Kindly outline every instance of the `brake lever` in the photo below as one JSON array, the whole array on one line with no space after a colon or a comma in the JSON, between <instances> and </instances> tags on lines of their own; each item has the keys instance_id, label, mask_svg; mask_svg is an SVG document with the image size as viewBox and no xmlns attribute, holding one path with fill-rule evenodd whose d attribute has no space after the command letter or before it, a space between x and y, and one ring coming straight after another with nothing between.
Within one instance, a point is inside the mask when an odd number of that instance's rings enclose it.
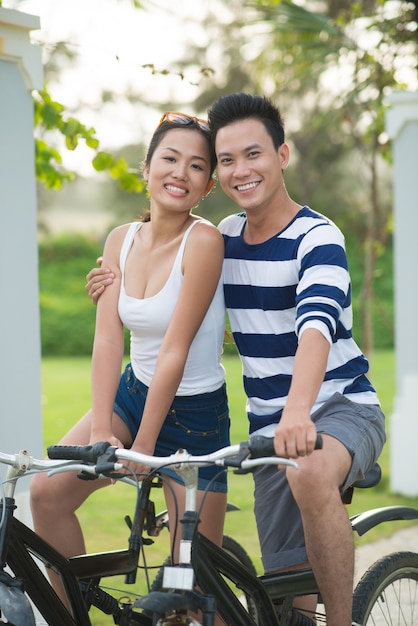
<instances>
[{"instance_id":1,"label":"brake lever","mask_svg":"<svg viewBox=\"0 0 418 626\"><path fill-rule=\"evenodd\" d=\"M117 461L115 454L115 448L108 446L108 448L98 457L95 465L91 464L95 467L95 473L91 473L82 470L77 476L82 480L95 480L101 475L117 480L124 477L126 474L115 472L115 464Z\"/></svg>"},{"instance_id":2,"label":"brake lever","mask_svg":"<svg viewBox=\"0 0 418 626\"><path fill-rule=\"evenodd\" d=\"M223 461L223 465L229 467L236 468L233 473L240 473L241 467L242 462L248 458L250 454L250 450L248 444L250 442L244 442L240 444L240 450L238 454L230 457L226 457ZM247 473L247 471L242 469L243 473Z\"/></svg>"}]
</instances>

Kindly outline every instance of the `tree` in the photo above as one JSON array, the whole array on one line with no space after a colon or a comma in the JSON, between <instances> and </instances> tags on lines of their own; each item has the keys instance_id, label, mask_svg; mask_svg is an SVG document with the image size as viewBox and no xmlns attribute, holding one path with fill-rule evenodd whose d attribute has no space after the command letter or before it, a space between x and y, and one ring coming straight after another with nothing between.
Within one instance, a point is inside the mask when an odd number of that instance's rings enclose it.
<instances>
[{"instance_id":1,"label":"tree","mask_svg":"<svg viewBox=\"0 0 418 626\"><path fill-rule=\"evenodd\" d=\"M417 3L376 1L326 3L324 14L308 10L312 3L308 1L305 8L292 2L259 0L258 5L267 31L266 44L254 62L260 88L267 87L271 95L287 94L287 99L297 103L297 110L306 120L310 114L315 126L322 118L324 131L333 123L333 131L346 146L360 155L366 172L365 181L368 187L368 203L363 241L364 249L363 314L363 348L367 353L371 352L373 344L372 313L373 307L373 281L377 257L386 245L391 233L390 204L381 197L383 160L389 160L389 145L384 133L385 95L391 90L403 89L407 87L404 77L408 68L411 82L416 84L417 56ZM335 89L331 81L343 76L344 71L347 78ZM301 134L295 136L296 143L301 140Z\"/></svg>"},{"instance_id":2,"label":"tree","mask_svg":"<svg viewBox=\"0 0 418 626\"><path fill-rule=\"evenodd\" d=\"M204 63L213 63L212 57L222 60L222 65L213 64L216 72L212 85L198 96L199 109L207 108L219 94L239 90L263 93L272 96L286 114L286 119L297 158L297 176L291 168L285 175L289 189L293 184L297 191L294 195L302 202L309 202L349 225L362 246L364 261L362 294L359 298L362 311L362 344L367 353L371 353L373 342L372 331L373 289L377 260L391 239L391 207L388 181L390 170L390 154L388 140L384 133L385 97L388 91L416 84L417 52L417 4L400 1L364 0L354 3L347 0L329 0L320 4L312 0L306 0L304 4L281 0L261 0L243 3L237 0L230 0L227 9L223 3L215 4L205 20L207 39L199 49L192 49L186 62L203 54Z\"/></svg>"},{"instance_id":3,"label":"tree","mask_svg":"<svg viewBox=\"0 0 418 626\"><path fill-rule=\"evenodd\" d=\"M99 150L100 144L94 128L88 128L74 116L68 115L63 105L52 98L46 85L43 90L34 92L35 146L35 156L36 176L39 182L49 189L60 189L63 183L74 179L74 173L62 169L62 158L58 149L48 143L44 135L55 131L64 138L65 148L74 151L82 140L93 151L92 162L94 168L98 171L107 171L111 177L119 181L120 188L132 192L139 193L143 191L145 184L138 177L138 171L130 169L124 158L116 159L111 153ZM57 73L59 69L57 58L72 59L71 51L64 42L58 42L54 50L54 54L50 61L49 74ZM135 9L144 9L144 2L137 0L128 0Z\"/></svg>"},{"instance_id":4,"label":"tree","mask_svg":"<svg viewBox=\"0 0 418 626\"><path fill-rule=\"evenodd\" d=\"M64 138L67 150L75 150L82 140L93 152L92 164L97 172L105 171L109 173L111 177L119 181L120 188L126 191L139 193L143 191L145 185L143 181L138 178L138 171L129 167L127 161L123 158L117 158L109 152L99 150L99 141L94 128L88 128L75 117L67 115L63 105L53 100L46 89L34 93L35 145L36 178L48 189L60 189L64 181L71 181L74 177L73 173L61 169L62 158L58 149L48 144L43 137L49 131L58 131Z\"/></svg>"}]
</instances>

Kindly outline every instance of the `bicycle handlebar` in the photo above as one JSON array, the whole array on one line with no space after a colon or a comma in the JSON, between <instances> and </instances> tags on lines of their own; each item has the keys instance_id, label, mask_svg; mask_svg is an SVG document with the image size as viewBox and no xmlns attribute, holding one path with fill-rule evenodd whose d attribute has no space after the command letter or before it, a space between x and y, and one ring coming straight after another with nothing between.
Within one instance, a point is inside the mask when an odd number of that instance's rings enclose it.
<instances>
[{"instance_id":1,"label":"bicycle handlebar","mask_svg":"<svg viewBox=\"0 0 418 626\"><path fill-rule=\"evenodd\" d=\"M100 442L92 445L78 446L49 446L48 451L49 459L37 459L29 455L25 450L13 455L0 452L0 464L6 464L14 468L12 476L15 480L30 472L49 471L53 473L60 471L87 471L95 478L99 473L116 471L122 468L122 461L131 461L155 468L186 463L201 467L212 463L220 466L244 469L248 470L257 465L265 464L280 464L298 467L295 461L278 457L274 453L273 438L269 438L258 435L252 435L248 441L226 447L206 455L192 456L184 450L178 450L175 454L164 457L149 456L130 450L114 448L107 442ZM318 435L315 449L322 449L322 437ZM130 482L126 475L123 481Z\"/></svg>"},{"instance_id":2,"label":"bicycle handlebar","mask_svg":"<svg viewBox=\"0 0 418 626\"><path fill-rule=\"evenodd\" d=\"M53 445L48 447L47 451L49 459L62 460L67 459L82 461L89 463L96 463L99 457L106 453L106 451L112 446L107 442L99 442L91 445L70 446L62 445Z\"/></svg>"},{"instance_id":3,"label":"bicycle handlebar","mask_svg":"<svg viewBox=\"0 0 418 626\"><path fill-rule=\"evenodd\" d=\"M200 467L212 463L217 465L244 468L248 468L265 463L298 466L294 461L276 456L274 450L274 438L257 435L252 435L249 440L235 445L228 446L209 454L196 456L188 454L186 450L179 450L174 454L164 457L157 457L111 446L108 442L100 442L85 446L48 446L48 455L50 459L75 460L83 461L87 463L97 463L96 473L115 470L118 461L132 461L155 468L159 468L165 465L174 465L185 462ZM322 438L319 434L316 441L315 449L322 449Z\"/></svg>"}]
</instances>

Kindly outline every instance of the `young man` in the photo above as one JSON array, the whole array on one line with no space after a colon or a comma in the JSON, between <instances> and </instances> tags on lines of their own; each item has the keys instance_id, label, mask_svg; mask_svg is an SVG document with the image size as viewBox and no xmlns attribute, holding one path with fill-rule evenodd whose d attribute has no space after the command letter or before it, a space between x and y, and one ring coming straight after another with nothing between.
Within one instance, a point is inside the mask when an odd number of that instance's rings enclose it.
<instances>
[{"instance_id":1,"label":"young man","mask_svg":"<svg viewBox=\"0 0 418 626\"><path fill-rule=\"evenodd\" d=\"M242 360L250 431L274 436L276 454L298 459L299 470L264 467L255 470L255 510L265 573L303 567L309 562L314 571L326 609L328 626L349 626L351 622L354 563L354 548L351 527L340 496L342 490L364 475L377 459L385 441L384 420L375 391L366 376L368 364L352 337L351 291L343 235L330 220L291 199L286 190L283 173L290 161L280 111L266 98L244 94L231 94L218 99L208 113L218 164L218 178L223 190L241 208L242 213L225 218L219 226L225 240L224 283L225 301L234 338ZM87 287L93 300L100 295L105 283L100 270L94 270ZM313 609L317 598L304 598L297 607L306 610ZM317 431L323 435L323 450L313 452Z\"/></svg>"}]
</instances>

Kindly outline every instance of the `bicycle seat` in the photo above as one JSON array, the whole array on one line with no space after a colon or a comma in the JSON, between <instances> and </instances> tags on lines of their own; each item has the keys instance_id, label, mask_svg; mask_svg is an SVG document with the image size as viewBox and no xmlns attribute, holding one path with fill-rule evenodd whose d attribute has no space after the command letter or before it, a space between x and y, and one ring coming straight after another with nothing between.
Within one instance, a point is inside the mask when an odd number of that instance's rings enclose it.
<instances>
[{"instance_id":1,"label":"bicycle seat","mask_svg":"<svg viewBox=\"0 0 418 626\"><path fill-rule=\"evenodd\" d=\"M375 464L366 474L363 479L357 481L351 485L355 488L367 488L376 486L380 482L382 474L381 468L379 464L375 462Z\"/></svg>"},{"instance_id":2,"label":"bicycle seat","mask_svg":"<svg viewBox=\"0 0 418 626\"><path fill-rule=\"evenodd\" d=\"M379 464L375 462L375 464L366 474L363 478L356 481L342 493L341 498L344 504L350 504L352 500L353 493L355 488L367 488L376 486L381 480L382 472Z\"/></svg>"}]
</instances>

